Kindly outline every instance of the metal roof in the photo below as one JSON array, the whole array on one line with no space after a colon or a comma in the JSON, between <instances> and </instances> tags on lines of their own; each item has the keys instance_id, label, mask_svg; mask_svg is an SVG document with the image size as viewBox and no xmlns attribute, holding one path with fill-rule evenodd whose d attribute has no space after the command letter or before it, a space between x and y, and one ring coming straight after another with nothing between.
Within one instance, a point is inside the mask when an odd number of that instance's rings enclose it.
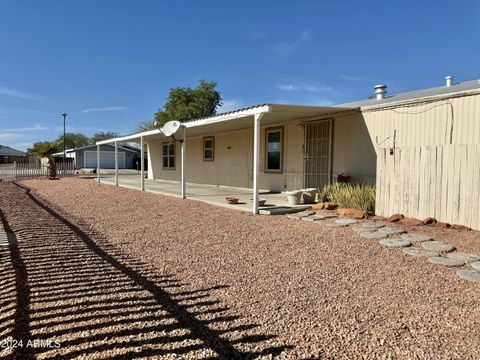
<instances>
[{"instance_id":1,"label":"metal roof","mask_svg":"<svg viewBox=\"0 0 480 360\"><path fill-rule=\"evenodd\" d=\"M92 144L90 145L89 145L77 148L67 149L64 151L67 153L75 152L79 150L83 150L91 148L95 148L96 149L97 144ZM140 149L137 149L131 146L125 145L120 145L119 143L118 148L123 150L132 152L136 153L140 152ZM52 156L63 155L63 151L56 153ZM104 144L109 146L114 147L114 145L110 143L109 143Z\"/></svg>"},{"instance_id":2,"label":"metal roof","mask_svg":"<svg viewBox=\"0 0 480 360\"><path fill-rule=\"evenodd\" d=\"M450 94L469 92L475 90L480 90L480 80L473 80L455 84L451 86L442 86L406 92L401 93L389 96L387 95L385 99L377 100L374 98L363 100L340 104L335 106L348 107L358 107L379 106L396 102L413 100L412 101L439 96L446 96Z\"/></svg>"},{"instance_id":3,"label":"metal roof","mask_svg":"<svg viewBox=\"0 0 480 360\"><path fill-rule=\"evenodd\" d=\"M8 146L0 145L0 156L27 156L25 152L20 151L9 147Z\"/></svg>"}]
</instances>

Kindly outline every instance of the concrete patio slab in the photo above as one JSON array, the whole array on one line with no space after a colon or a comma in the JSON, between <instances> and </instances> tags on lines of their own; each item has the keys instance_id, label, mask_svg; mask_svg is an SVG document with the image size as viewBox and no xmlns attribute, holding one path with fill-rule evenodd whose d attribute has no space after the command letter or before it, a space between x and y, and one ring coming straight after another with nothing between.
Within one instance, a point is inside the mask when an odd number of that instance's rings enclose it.
<instances>
[{"instance_id":1,"label":"concrete patio slab","mask_svg":"<svg viewBox=\"0 0 480 360\"><path fill-rule=\"evenodd\" d=\"M186 197L189 199L203 201L215 205L227 208L245 211L252 211L252 204L251 200L253 196L251 189L212 185L206 184L186 183ZM306 205L293 206L289 204L285 194L281 193L272 193L265 190L260 190L261 199L266 199L265 205L259 209L260 214L273 215L290 213L304 210L311 207ZM145 191L166 195L181 197L181 185L179 181L173 181L145 179ZM119 186L140 190L140 175L131 172L118 175ZM104 172L102 169L101 176L101 183L115 185L115 178L113 172ZM232 196L239 198L238 204L232 205L227 203L225 198Z\"/></svg>"}]
</instances>

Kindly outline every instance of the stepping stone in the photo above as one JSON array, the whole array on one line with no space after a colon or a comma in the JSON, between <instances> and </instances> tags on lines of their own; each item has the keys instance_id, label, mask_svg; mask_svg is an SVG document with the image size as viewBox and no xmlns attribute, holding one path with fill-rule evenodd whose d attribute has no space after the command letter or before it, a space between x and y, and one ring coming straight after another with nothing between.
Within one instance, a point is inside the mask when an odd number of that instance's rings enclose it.
<instances>
[{"instance_id":1,"label":"stepping stone","mask_svg":"<svg viewBox=\"0 0 480 360\"><path fill-rule=\"evenodd\" d=\"M372 239L383 239L383 238L387 237L387 235L383 233L378 231L373 230L371 231L361 232L360 235L362 237Z\"/></svg>"},{"instance_id":2,"label":"stepping stone","mask_svg":"<svg viewBox=\"0 0 480 360\"><path fill-rule=\"evenodd\" d=\"M400 229L402 228L392 227L382 227L384 228L379 228L378 231L383 233L387 235L401 234L406 232L404 231L406 230Z\"/></svg>"},{"instance_id":3,"label":"stepping stone","mask_svg":"<svg viewBox=\"0 0 480 360\"><path fill-rule=\"evenodd\" d=\"M478 271L480 271L480 261L478 261L476 262L470 263L470 266L474 269Z\"/></svg>"},{"instance_id":4,"label":"stepping stone","mask_svg":"<svg viewBox=\"0 0 480 360\"><path fill-rule=\"evenodd\" d=\"M400 239L395 239L391 238L393 239L384 239L379 241L380 245L384 246L382 247L394 248L398 248L411 246L411 242L406 240Z\"/></svg>"},{"instance_id":5,"label":"stepping stone","mask_svg":"<svg viewBox=\"0 0 480 360\"><path fill-rule=\"evenodd\" d=\"M472 254L460 252L453 252L446 255L449 258L458 260L466 262L475 262L480 260L480 256Z\"/></svg>"},{"instance_id":6,"label":"stepping stone","mask_svg":"<svg viewBox=\"0 0 480 360\"><path fill-rule=\"evenodd\" d=\"M432 257L428 259L428 261L434 264L445 265L443 266L452 267L459 267L464 265L466 261L444 257Z\"/></svg>"},{"instance_id":7,"label":"stepping stone","mask_svg":"<svg viewBox=\"0 0 480 360\"><path fill-rule=\"evenodd\" d=\"M407 248L403 249L404 253L411 256L422 257L435 257L439 256L439 253L422 249L418 248L410 247L411 248Z\"/></svg>"},{"instance_id":8,"label":"stepping stone","mask_svg":"<svg viewBox=\"0 0 480 360\"><path fill-rule=\"evenodd\" d=\"M368 229L377 229L385 227L385 226L386 225L373 222L367 222L362 224L362 227Z\"/></svg>"},{"instance_id":9,"label":"stepping stone","mask_svg":"<svg viewBox=\"0 0 480 360\"><path fill-rule=\"evenodd\" d=\"M322 220L325 220L325 217L318 215L310 215L300 218L305 221L310 221L310 222Z\"/></svg>"},{"instance_id":10,"label":"stepping stone","mask_svg":"<svg viewBox=\"0 0 480 360\"><path fill-rule=\"evenodd\" d=\"M351 219L338 219L334 221L335 223L340 224L351 225L357 223L357 220Z\"/></svg>"},{"instance_id":11,"label":"stepping stone","mask_svg":"<svg viewBox=\"0 0 480 360\"><path fill-rule=\"evenodd\" d=\"M452 246L448 244L440 242L441 241L428 241L421 243L421 245L425 250L441 253L439 252L449 252L455 250L455 247Z\"/></svg>"},{"instance_id":12,"label":"stepping stone","mask_svg":"<svg viewBox=\"0 0 480 360\"><path fill-rule=\"evenodd\" d=\"M306 217L312 215L312 213L308 212L299 212L297 213L287 214L288 219L289 218L296 219L300 219L304 217Z\"/></svg>"},{"instance_id":13,"label":"stepping stone","mask_svg":"<svg viewBox=\"0 0 480 360\"><path fill-rule=\"evenodd\" d=\"M367 228L357 226L353 227L350 228L356 232L360 233L367 232L372 232L377 230L375 229Z\"/></svg>"},{"instance_id":14,"label":"stepping stone","mask_svg":"<svg viewBox=\"0 0 480 360\"><path fill-rule=\"evenodd\" d=\"M480 272L472 269L464 269L460 270L457 270L457 274L461 279L472 282L480 283Z\"/></svg>"},{"instance_id":15,"label":"stepping stone","mask_svg":"<svg viewBox=\"0 0 480 360\"><path fill-rule=\"evenodd\" d=\"M422 242L433 240L432 238L426 235L420 234L410 233L412 234L402 234L401 237L402 239L410 241L413 243Z\"/></svg>"},{"instance_id":16,"label":"stepping stone","mask_svg":"<svg viewBox=\"0 0 480 360\"><path fill-rule=\"evenodd\" d=\"M329 222L331 223L327 223L326 226L331 227L346 227L350 225L343 223Z\"/></svg>"}]
</instances>

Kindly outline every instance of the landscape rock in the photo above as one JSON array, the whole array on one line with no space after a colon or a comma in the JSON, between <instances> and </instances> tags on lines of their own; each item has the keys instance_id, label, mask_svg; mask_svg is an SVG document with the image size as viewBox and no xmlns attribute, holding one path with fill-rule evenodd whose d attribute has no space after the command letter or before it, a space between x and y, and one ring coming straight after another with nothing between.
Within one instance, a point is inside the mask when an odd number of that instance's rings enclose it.
<instances>
[{"instance_id":1,"label":"landscape rock","mask_svg":"<svg viewBox=\"0 0 480 360\"><path fill-rule=\"evenodd\" d=\"M386 226L383 224L378 223L374 222L366 222L362 224L362 228L363 227L367 229L376 229L381 228Z\"/></svg>"},{"instance_id":2,"label":"landscape rock","mask_svg":"<svg viewBox=\"0 0 480 360\"><path fill-rule=\"evenodd\" d=\"M387 218L387 222L391 223L393 222L397 222L404 218L404 215L402 214L394 214Z\"/></svg>"},{"instance_id":3,"label":"landscape rock","mask_svg":"<svg viewBox=\"0 0 480 360\"><path fill-rule=\"evenodd\" d=\"M450 224L442 222L436 222L435 225L435 227L440 228L449 228L450 226Z\"/></svg>"},{"instance_id":4,"label":"landscape rock","mask_svg":"<svg viewBox=\"0 0 480 360\"><path fill-rule=\"evenodd\" d=\"M435 219L431 217L428 217L424 219L423 222L426 225L435 224L437 222L436 219Z\"/></svg>"},{"instance_id":5,"label":"landscape rock","mask_svg":"<svg viewBox=\"0 0 480 360\"><path fill-rule=\"evenodd\" d=\"M325 220L325 217L324 217L320 215L314 214L316 215L309 215L301 218L302 220L307 221L312 221L310 222L316 221Z\"/></svg>"},{"instance_id":6,"label":"landscape rock","mask_svg":"<svg viewBox=\"0 0 480 360\"><path fill-rule=\"evenodd\" d=\"M403 225L408 226L419 226L424 225L423 221L413 218L404 218L398 221Z\"/></svg>"},{"instance_id":7,"label":"landscape rock","mask_svg":"<svg viewBox=\"0 0 480 360\"><path fill-rule=\"evenodd\" d=\"M364 211L358 209L348 208L342 208L344 209L339 209L337 210L337 214L341 216L346 217L358 219L363 219L365 215Z\"/></svg>"},{"instance_id":8,"label":"landscape rock","mask_svg":"<svg viewBox=\"0 0 480 360\"><path fill-rule=\"evenodd\" d=\"M321 210L325 208L325 204L323 202L319 202L321 203L318 203L312 206L312 209L315 210Z\"/></svg>"},{"instance_id":9,"label":"landscape rock","mask_svg":"<svg viewBox=\"0 0 480 360\"><path fill-rule=\"evenodd\" d=\"M338 204L330 203L324 203L324 209L329 210L334 210L338 208Z\"/></svg>"},{"instance_id":10,"label":"landscape rock","mask_svg":"<svg viewBox=\"0 0 480 360\"><path fill-rule=\"evenodd\" d=\"M476 261L478 262L474 262L469 265L475 270L478 271L480 271L480 261Z\"/></svg>"},{"instance_id":11,"label":"landscape rock","mask_svg":"<svg viewBox=\"0 0 480 360\"><path fill-rule=\"evenodd\" d=\"M387 219L386 217L377 215L374 215L371 219L375 221L386 221Z\"/></svg>"},{"instance_id":12,"label":"landscape rock","mask_svg":"<svg viewBox=\"0 0 480 360\"><path fill-rule=\"evenodd\" d=\"M453 229L463 231L470 231L471 229L469 227L462 225L455 224L450 227Z\"/></svg>"}]
</instances>

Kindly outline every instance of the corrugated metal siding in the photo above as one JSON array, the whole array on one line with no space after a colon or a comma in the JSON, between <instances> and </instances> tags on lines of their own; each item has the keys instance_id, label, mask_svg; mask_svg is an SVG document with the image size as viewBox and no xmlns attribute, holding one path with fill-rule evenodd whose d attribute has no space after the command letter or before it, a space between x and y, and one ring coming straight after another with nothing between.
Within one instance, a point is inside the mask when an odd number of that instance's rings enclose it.
<instances>
[{"instance_id":1,"label":"corrugated metal siding","mask_svg":"<svg viewBox=\"0 0 480 360\"><path fill-rule=\"evenodd\" d=\"M474 95L410 106L404 106L387 109L363 110L363 116L373 142L375 142L377 135L379 143L393 135L393 130L397 130L397 147L412 146L439 145L450 144L450 133L453 125L452 138L452 144L475 144L480 142L480 95ZM383 146L392 146L392 138L381 144Z\"/></svg>"}]
</instances>

